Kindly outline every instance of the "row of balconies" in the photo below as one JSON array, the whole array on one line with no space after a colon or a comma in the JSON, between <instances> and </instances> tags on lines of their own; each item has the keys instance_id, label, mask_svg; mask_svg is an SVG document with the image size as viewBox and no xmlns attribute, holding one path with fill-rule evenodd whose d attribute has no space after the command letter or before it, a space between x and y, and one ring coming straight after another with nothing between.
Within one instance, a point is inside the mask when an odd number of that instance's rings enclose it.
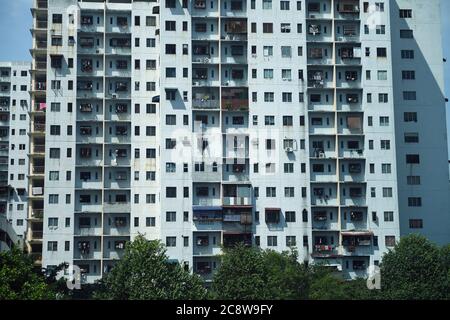
<instances>
[{"instance_id":1,"label":"row of balconies","mask_svg":"<svg viewBox=\"0 0 450 320\"><path fill-rule=\"evenodd\" d=\"M367 205L366 198L366 188L364 183L359 183L351 182L345 185L341 185L340 198L340 202L338 202L336 191L337 186L333 184L324 184L326 183L312 185L311 196L311 204L314 206L358 206L358 207Z\"/></svg>"},{"instance_id":2,"label":"row of balconies","mask_svg":"<svg viewBox=\"0 0 450 320\"><path fill-rule=\"evenodd\" d=\"M307 19L314 20L316 19L321 20L337 19L340 20L350 20L352 21L360 19L360 15L361 9L358 0L341 0L335 2L335 8L332 7L330 2L325 2L317 0L308 2L306 6Z\"/></svg>"},{"instance_id":3,"label":"row of balconies","mask_svg":"<svg viewBox=\"0 0 450 320\"><path fill-rule=\"evenodd\" d=\"M112 259L121 259L124 255L126 243L130 240L128 236L120 237L115 237L106 237L102 239L101 237L78 237L74 243L74 259L79 260L89 260ZM102 244L102 240L103 242L103 247Z\"/></svg>"},{"instance_id":4,"label":"row of balconies","mask_svg":"<svg viewBox=\"0 0 450 320\"><path fill-rule=\"evenodd\" d=\"M108 37L107 41L106 50L103 45L103 38L95 35L90 36L86 35L80 35L78 42L78 54L83 55L101 55L105 54L110 55L131 55L131 38L129 37L118 36L114 37Z\"/></svg>"},{"instance_id":5,"label":"row of balconies","mask_svg":"<svg viewBox=\"0 0 450 320\"><path fill-rule=\"evenodd\" d=\"M219 9L220 11L220 16L223 17L233 18L236 17L246 17L247 0L237 0L233 1L226 7L219 8L218 2L211 2L211 3L206 0L194 0L192 6L191 16L196 17L219 17Z\"/></svg>"}]
</instances>

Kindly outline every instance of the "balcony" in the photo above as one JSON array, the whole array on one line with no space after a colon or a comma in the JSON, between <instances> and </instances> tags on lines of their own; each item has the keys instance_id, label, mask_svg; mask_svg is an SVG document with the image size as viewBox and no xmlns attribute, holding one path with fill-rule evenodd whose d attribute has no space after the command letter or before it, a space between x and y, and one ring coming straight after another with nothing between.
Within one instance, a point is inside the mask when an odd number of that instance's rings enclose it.
<instances>
[{"instance_id":1,"label":"balcony","mask_svg":"<svg viewBox=\"0 0 450 320\"><path fill-rule=\"evenodd\" d=\"M38 166L32 165L31 172L32 175L44 175L45 173L45 166Z\"/></svg>"},{"instance_id":2,"label":"balcony","mask_svg":"<svg viewBox=\"0 0 450 320\"><path fill-rule=\"evenodd\" d=\"M223 218L222 211L222 206L193 206L192 209L193 214L192 219L195 225L195 228L200 231L205 231L222 230L222 222Z\"/></svg>"},{"instance_id":3,"label":"balcony","mask_svg":"<svg viewBox=\"0 0 450 320\"><path fill-rule=\"evenodd\" d=\"M101 227L88 227L76 226L74 232L74 236L86 237L93 236L101 236L102 232L102 231Z\"/></svg>"},{"instance_id":4,"label":"balcony","mask_svg":"<svg viewBox=\"0 0 450 320\"><path fill-rule=\"evenodd\" d=\"M246 15L247 1L245 0L233 0L235 1L231 1L231 2L227 8L221 8L221 13L220 13L223 18L228 17L245 17Z\"/></svg>"},{"instance_id":5,"label":"balcony","mask_svg":"<svg viewBox=\"0 0 450 320\"><path fill-rule=\"evenodd\" d=\"M46 126L45 122L33 122L33 132L36 133L45 133Z\"/></svg>"},{"instance_id":6,"label":"balcony","mask_svg":"<svg viewBox=\"0 0 450 320\"><path fill-rule=\"evenodd\" d=\"M237 245L238 244L242 243L246 246L251 246L252 244L252 233L242 232L243 233L237 232L224 232L223 237L223 246L227 248L233 247Z\"/></svg>"},{"instance_id":7,"label":"balcony","mask_svg":"<svg viewBox=\"0 0 450 320\"><path fill-rule=\"evenodd\" d=\"M42 209L36 209L32 208L31 211L31 219L34 219L39 220L43 219L44 215L44 210Z\"/></svg>"},{"instance_id":8,"label":"balcony","mask_svg":"<svg viewBox=\"0 0 450 320\"><path fill-rule=\"evenodd\" d=\"M348 3L348 0L345 2L342 1L338 3L335 17L336 19L349 20L356 20L360 18L360 12L359 1L349 2Z\"/></svg>"},{"instance_id":9,"label":"balcony","mask_svg":"<svg viewBox=\"0 0 450 320\"><path fill-rule=\"evenodd\" d=\"M249 101L248 99L234 98L222 98L222 110L225 111L244 111L248 112L249 108Z\"/></svg>"},{"instance_id":10,"label":"balcony","mask_svg":"<svg viewBox=\"0 0 450 320\"><path fill-rule=\"evenodd\" d=\"M39 61L35 60L33 63L32 70L37 71L44 72L46 71L47 63L46 61Z\"/></svg>"},{"instance_id":11,"label":"balcony","mask_svg":"<svg viewBox=\"0 0 450 320\"><path fill-rule=\"evenodd\" d=\"M223 206L252 206L252 199L249 197L223 197L223 203L222 201Z\"/></svg>"},{"instance_id":12,"label":"balcony","mask_svg":"<svg viewBox=\"0 0 450 320\"><path fill-rule=\"evenodd\" d=\"M324 258L335 257L339 255L339 252L336 246L332 245L316 244L315 246L314 244L312 256L315 258Z\"/></svg>"},{"instance_id":13,"label":"balcony","mask_svg":"<svg viewBox=\"0 0 450 320\"><path fill-rule=\"evenodd\" d=\"M32 145L32 149L31 147L32 153L30 153L35 155L38 154L45 154L45 145Z\"/></svg>"},{"instance_id":14,"label":"balcony","mask_svg":"<svg viewBox=\"0 0 450 320\"><path fill-rule=\"evenodd\" d=\"M37 242L41 242L43 238L43 231L41 230L30 230L29 237L29 241Z\"/></svg>"},{"instance_id":15,"label":"balcony","mask_svg":"<svg viewBox=\"0 0 450 320\"><path fill-rule=\"evenodd\" d=\"M128 202L106 202L104 205L104 212L107 213L127 213L131 212L131 204Z\"/></svg>"},{"instance_id":16,"label":"balcony","mask_svg":"<svg viewBox=\"0 0 450 320\"><path fill-rule=\"evenodd\" d=\"M202 110L216 110L220 109L220 104L219 100L199 99L193 99L192 103L192 107L193 109Z\"/></svg>"}]
</instances>

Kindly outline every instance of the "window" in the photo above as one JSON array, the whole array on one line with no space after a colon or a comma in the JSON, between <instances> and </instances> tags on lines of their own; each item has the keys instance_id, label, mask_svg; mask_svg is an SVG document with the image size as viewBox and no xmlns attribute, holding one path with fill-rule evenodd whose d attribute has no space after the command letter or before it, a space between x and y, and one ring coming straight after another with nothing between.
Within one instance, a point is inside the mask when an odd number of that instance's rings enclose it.
<instances>
[{"instance_id":1,"label":"window","mask_svg":"<svg viewBox=\"0 0 450 320\"><path fill-rule=\"evenodd\" d=\"M419 164L420 162L420 156L416 154L407 154L406 157L406 163L409 164Z\"/></svg>"},{"instance_id":2,"label":"window","mask_svg":"<svg viewBox=\"0 0 450 320\"><path fill-rule=\"evenodd\" d=\"M395 236L385 236L385 243L386 247L394 247L395 245Z\"/></svg>"},{"instance_id":3,"label":"window","mask_svg":"<svg viewBox=\"0 0 450 320\"><path fill-rule=\"evenodd\" d=\"M146 46L149 47L155 47L156 45L156 39L154 38L147 38L146 41Z\"/></svg>"},{"instance_id":4,"label":"window","mask_svg":"<svg viewBox=\"0 0 450 320\"><path fill-rule=\"evenodd\" d=\"M402 18L412 18L412 10L410 9L400 9L399 12L399 17Z\"/></svg>"},{"instance_id":5,"label":"window","mask_svg":"<svg viewBox=\"0 0 450 320\"><path fill-rule=\"evenodd\" d=\"M47 250L50 251L57 251L57 241L48 241L48 243Z\"/></svg>"},{"instance_id":6,"label":"window","mask_svg":"<svg viewBox=\"0 0 450 320\"><path fill-rule=\"evenodd\" d=\"M402 72L402 79L405 80L415 80L415 71L411 70L405 70L403 71Z\"/></svg>"},{"instance_id":7,"label":"window","mask_svg":"<svg viewBox=\"0 0 450 320\"><path fill-rule=\"evenodd\" d=\"M383 35L387 32L386 31L385 25L376 25L376 34L379 35Z\"/></svg>"},{"instance_id":8,"label":"window","mask_svg":"<svg viewBox=\"0 0 450 320\"><path fill-rule=\"evenodd\" d=\"M383 195L383 198L391 198L392 196L392 188L388 187L383 187L382 191Z\"/></svg>"},{"instance_id":9,"label":"window","mask_svg":"<svg viewBox=\"0 0 450 320\"><path fill-rule=\"evenodd\" d=\"M406 101L412 101L417 99L416 94L416 92L414 91L403 91L403 99Z\"/></svg>"},{"instance_id":10,"label":"window","mask_svg":"<svg viewBox=\"0 0 450 320\"><path fill-rule=\"evenodd\" d=\"M274 93L272 92L264 92L264 101L267 102L274 102Z\"/></svg>"},{"instance_id":11,"label":"window","mask_svg":"<svg viewBox=\"0 0 450 320\"><path fill-rule=\"evenodd\" d=\"M387 222L393 222L394 220L394 213L391 211L385 211L384 214L384 221Z\"/></svg>"},{"instance_id":12,"label":"window","mask_svg":"<svg viewBox=\"0 0 450 320\"><path fill-rule=\"evenodd\" d=\"M290 10L290 2L288 1L280 1L280 10Z\"/></svg>"},{"instance_id":13,"label":"window","mask_svg":"<svg viewBox=\"0 0 450 320\"><path fill-rule=\"evenodd\" d=\"M156 17L152 16L147 16L146 19L146 26L156 26Z\"/></svg>"},{"instance_id":14,"label":"window","mask_svg":"<svg viewBox=\"0 0 450 320\"><path fill-rule=\"evenodd\" d=\"M404 136L404 142L407 143L419 143L419 134L417 133L405 133Z\"/></svg>"},{"instance_id":15,"label":"window","mask_svg":"<svg viewBox=\"0 0 450 320\"><path fill-rule=\"evenodd\" d=\"M166 247L176 247L176 237L166 237Z\"/></svg>"},{"instance_id":16,"label":"window","mask_svg":"<svg viewBox=\"0 0 450 320\"><path fill-rule=\"evenodd\" d=\"M282 95L282 102L292 102L292 93L288 92L283 92Z\"/></svg>"},{"instance_id":17,"label":"window","mask_svg":"<svg viewBox=\"0 0 450 320\"><path fill-rule=\"evenodd\" d=\"M273 79L273 69L264 69L264 79Z\"/></svg>"},{"instance_id":18,"label":"window","mask_svg":"<svg viewBox=\"0 0 450 320\"><path fill-rule=\"evenodd\" d=\"M293 117L291 116L283 116L283 126L293 126Z\"/></svg>"},{"instance_id":19,"label":"window","mask_svg":"<svg viewBox=\"0 0 450 320\"><path fill-rule=\"evenodd\" d=\"M146 69L149 70L155 70L156 68L156 60L148 60L150 59L146 60Z\"/></svg>"},{"instance_id":20,"label":"window","mask_svg":"<svg viewBox=\"0 0 450 320\"><path fill-rule=\"evenodd\" d=\"M285 218L286 222L296 222L296 212L294 211L286 211L285 214Z\"/></svg>"},{"instance_id":21,"label":"window","mask_svg":"<svg viewBox=\"0 0 450 320\"><path fill-rule=\"evenodd\" d=\"M290 33L291 31L291 27L290 23L281 23L281 33Z\"/></svg>"},{"instance_id":22,"label":"window","mask_svg":"<svg viewBox=\"0 0 450 320\"><path fill-rule=\"evenodd\" d=\"M380 146L381 150L390 150L390 140L381 140L380 142Z\"/></svg>"},{"instance_id":23,"label":"window","mask_svg":"<svg viewBox=\"0 0 450 320\"><path fill-rule=\"evenodd\" d=\"M408 197L408 206L411 207L421 207L422 205L422 198L420 197Z\"/></svg>"},{"instance_id":24,"label":"window","mask_svg":"<svg viewBox=\"0 0 450 320\"><path fill-rule=\"evenodd\" d=\"M62 24L62 14L53 14L52 17L52 23L57 24Z\"/></svg>"},{"instance_id":25,"label":"window","mask_svg":"<svg viewBox=\"0 0 450 320\"><path fill-rule=\"evenodd\" d=\"M166 187L166 198L176 198L176 187Z\"/></svg>"},{"instance_id":26,"label":"window","mask_svg":"<svg viewBox=\"0 0 450 320\"><path fill-rule=\"evenodd\" d=\"M377 57L382 58L386 58L387 56L387 49L385 48L377 48Z\"/></svg>"},{"instance_id":27,"label":"window","mask_svg":"<svg viewBox=\"0 0 450 320\"><path fill-rule=\"evenodd\" d=\"M147 217L146 220L146 226L149 227L154 227L156 224L156 218L154 217Z\"/></svg>"},{"instance_id":28,"label":"window","mask_svg":"<svg viewBox=\"0 0 450 320\"><path fill-rule=\"evenodd\" d=\"M58 125L51 125L50 128L50 135L60 135L60 126Z\"/></svg>"},{"instance_id":29,"label":"window","mask_svg":"<svg viewBox=\"0 0 450 320\"><path fill-rule=\"evenodd\" d=\"M413 37L413 30L407 30L403 29L405 30L400 30L400 38L407 39L412 39Z\"/></svg>"},{"instance_id":30,"label":"window","mask_svg":"<svg viewBox=\"0 0 450 320\"><path fill-rule=\"evenodd\" d=\"M169 211L171 212L166 212L166 222L176 222L176 212L175 212Z\"/></svg>"},{"instance_id":31,"label":"window","mask_svg":"<svg viewBox=\"0 0 450 320\"><path fill-rule=\"evenodd\" d=\"M165 23L165 27L166 31L176 31L176 22L174 21L166 21Z\"/></svg>"},{"instance_id":32,"label":"window","mask_svg":"<svg viewBox=\"0 0 450 320\"><path fill-rule=\"evenodd\" d=\"M168 8L176 8L176 1L174 0L165 0L165 7Z\"/></svg>"},{"instance_id":33,"label":"window","mask_svg":"<svg viewBox=\"0 0 450 320\"><path fill-rule=\"evenodd\" d=\"M52 181L59 181L59 171L50 171L49 174L49 180Z\"/></svg>"},{"instance_id":34,"label":"window","mask_svg":"<svg viewBox=\"0 0 450 320\"><path fill-rule=\"evenodd\" d=\"M272 9L272 0L263 0L263 8L264 10L268 10Z\"/></svg>"},{"instance_id":35,"label":"window","mask_svg":"<svg viewBox=\"0 0 450 320\"><path fill-rule=\"evenodd\" d=\"M176 68L168 67L170 68L166 68L166 78L175 78L176 76Z\"/></svg>"},{"instance_id":36,"label":"window","mask_svg":"<svg viewBox=\"0 0 450 320\"><path fill-rule=\"evenodd\" d=\"M409 228L414 229L422 229L423 227L423 220L421 219L410 219L409 222Z\"/></svg>"},{"instance_id":37,"label":"window","mask_svg":"<svg viewBox=\"0 0 450 320\"><path fill-rule=\"evenodd\" d=\"M58 148L50 148L50 158L53 159L59 159L60 157L60 149Z\"/></svg>"},{"instance_id":38,"label":"window","mask_svg":"<svg viewBox=\"0 0 450 320\"><path fill-rule=\"evenodd\" d=\"M266 187L266 197L276 197L276 188L274 187Z\"/></svg>"},{"instance_id":39,"label":"window","mask_svg":"<svg viewBox=\"0 0 450 320\"><path fill-rule=\"evenodd\" d=\"M385 174L390 174L391 172L391 164L382 164L382 173Z\"/></svg>"},{"instance_id":40,"label":"window","mask_svg":"<svg viewBox=\"0 0 450 320\"><path fill-rule=\"evenodd\" d=\"M387 79L387 71L383 70L379 70L377 73L377 77L379 81L386 81Z\"/></svg>"},{"instance_id":41,"label":"window","mask_svg":"<svg viewBox=\"0 0 450 320\"><path fill-rule=\"evenodd\" d=\"M389 117L384 116L380 116L379 120L380 124L380 126L389 126Z\"/></svg>"},{"instance_id":42,"label":"window","mask_svg":"<svg viewBox=\"0 0 450 320\"><path fill-rule=\"evenodd\" d=\"M414 59L414 50L401 50L401 58L404 59Z\"/></svg>"},{"instance_id":43,"label":"window","mask_svg":"<svg viewBox=\"0 0 450 320\"><path fill-rule=\"evenodd\" d=\"M273 46L264 46L263 49L263 55L266 57L273 56Z\"/></svg>"},{"instance_id":44,"label":"window","mask_svg":"<svg viewBox=\"0 0 450 320\"><path fill-rule=\"evenodd\" d=\"M168 54L176 54L176 44L166 44L166 48L165 53Z\"/></svg>"},{"instance_id":45,"label":"window","mask_svg":"<svg viewBox=\"0 0 450 320\"><path fill-rule=\"evenodd\" d=\"M407 184L410 185L420 185L421 183L421 177L419 176L407 176Z\"/></svg>"},{"instance_id":46,"label":"window","mask_svg":"<svg viewBox=\"0 0 450 320\"><path fill-rule=\"evenodd\" d=\"M277 236L267 236L267 246L272 247L278 246L277 245Z\"/></svg>"},{"instance_id":47,"label":"window","mask_svg":"<svg viewBox=\"0 0 450 320\"><path fill-rule=\"evenodd\" d=\"M50 194L49 197L49 204L58 204L59 197L58 194Z\"/></svg>"},{"instance_id":48,"label":"window","mask_svg":"<svg viewBox=\"0 0 450 320\"><path fill-rule=\"evenodd\" d=\"M291 247L296 246L296 237L294 236L286 236L286 246Z\"/></svg>"},{"instance_id":49,"label":"window","mask_svg":"<svg viewBox=\"0 0 450 320\"><path fill-rule=\"evenodd\" d=\"M415 112L405 112L404 115L404 122L417 122L417 113Z\"/></svg>"},{"instance_id":50,"label":"window","mask_svg":"<svg viewBox=\"0 0 450 320\"><path fill-rule=\"evenodd\" d=\"M281 46L281 54L283 58L290 58L292 56L291 51L291 47L289 46Z\"/></svg>"},{"instance_id":51,"label":"window","mask_svg":"<svg viewBox=\"0 0 450 320\"><path fill-rule=\"evenodd\" d=\"M273 23L263 23L263 33L273 33Z\"/></svg>"},{"instance_id":52,"label":"window","mask_svg":"<svg viewBox=\"0 0 450 320\"><path fill-rule=\"evenodd\" d=\"M387 103L388 101L388 94L382 93L380 93L378 97L378 102L381 103Z\"/></svg>"}]
</instances>

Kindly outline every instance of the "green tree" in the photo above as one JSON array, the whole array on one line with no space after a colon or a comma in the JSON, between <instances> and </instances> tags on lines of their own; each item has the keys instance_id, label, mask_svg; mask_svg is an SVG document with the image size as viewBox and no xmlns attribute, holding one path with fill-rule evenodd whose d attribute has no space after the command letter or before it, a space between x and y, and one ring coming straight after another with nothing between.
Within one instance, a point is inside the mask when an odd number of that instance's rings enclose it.
<instances>
[{"instance_id":1,"label":"green tree","mask_svg":"<svg viewBox=\"0 0 450 320\"><path fill-rule=\"evenodd\" d=\"M419 300L440 299L445 298L448 273L444 266L442 259L441 249L421 235L415 234L403 237L395 247L383 256L381 267L381 285L383 298L388 299L414 299Z\"/></svg>"},{"instance_id":2,"label":"green tree","mask_svg":"<svg viewBox=\"0 0 450 320\"><path fill-rule=\"evenodd\" d=\"M150 300L157 299L161 300L168 299L172 300L181 299L204 299L207 293L199 276L193 275L186 271L177 263L171 263L168 259L165 247L158 241L150 241L139 235L131 242L126 245L124 257L118 261L112 270L100 283L101 287L95 294L95 298L106 299L135 300Z\"/></svg>"},{"instance_id":3,"label":"green tree","mask_svg":"<svg viewBox=\"0 0 450 320\"><path fill-rule=\"evenodd\" d=\"M450 245L445 245L447 246L442 247L441 252L441 257L444 269L447 273L446 290L446 294L445 294L447 299L450 299Z\"/></svg>"},{"instance_id":4,"label":"green tree","mask_svg":"<svg viewBox=\"0 0 450 320\"><path fill-rule=\"evenodd\" d=\"M298 254L296 250L289 252L286 251L281 253L276 252L272 250L263 251L263 257L268 273L268 279L270 294L269 294L272 299L280 299L284 300L289 299L307 299L309 294L310 280L310 267L305 263L298 263Z\"/></svg>"},{"instance_id":5,"label":"green tree","mask_svg":"<svg viewBox=\"0 0 450 320\"><path fill-rule=\"evenodd\" d=\"M0 253L0 300L44 300L55 299L56 295L56 292L52 290L46 282L44 275L36 271L30 258L26 255L18 248L16 246L9 251Z\"/></svg>"},{"instance_id":6,"label":"green tree","mask_svg":"<svg viewBox=\"0 0 450 320\"><path fill-rule=\"evenodd\" d=\"M220 299L250 300L253 299L306 299L308 295L309 283L309 270L308 266L298 262L297 251L279 253L272 250L268 250L264 251L253 247L246 247L243 245L237 245L236 247L224 249L220 266L213 278L213 297Z\"/></svg>"},{"instance_id":7,"label":"green tree","mask_svg":"<svg viewBox=\"0 0 450 320\"><path fill-rule=\"evenodd\" d=\"M252 247L246 247L242 244L238 244L235 248L225 248L221 258L221 264L214 276L212 288L214 297L220 299L237 300L270 299L267 285L268 281L268 273L262 253L259 249Z\"/></svg>"}]
</instances>

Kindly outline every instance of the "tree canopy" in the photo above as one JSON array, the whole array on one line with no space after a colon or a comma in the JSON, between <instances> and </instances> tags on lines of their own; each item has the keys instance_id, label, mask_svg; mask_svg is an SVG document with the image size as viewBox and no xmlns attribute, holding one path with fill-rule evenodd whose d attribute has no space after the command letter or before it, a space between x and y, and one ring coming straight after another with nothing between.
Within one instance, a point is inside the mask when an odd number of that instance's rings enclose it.
<instances>
[{"instance_id":1,"label":"tree canopy","mask_svg":"<svg viewBox=\"0 0 450 320\"><path fill-rule=\"evenodd\" d=\"M168 299L172 300L183 299L204 299L207 293L199 276L191 274L182 268L179 263L173 263L169 261L165 248L160 242L155 240L151 241L140 235L132 242L127 243L124 256L104 278L101 282L101 289L96 293L96 297L104 299L137 300L149 300L158 299L163 300Z\"/></svg>"}]
</instances>

